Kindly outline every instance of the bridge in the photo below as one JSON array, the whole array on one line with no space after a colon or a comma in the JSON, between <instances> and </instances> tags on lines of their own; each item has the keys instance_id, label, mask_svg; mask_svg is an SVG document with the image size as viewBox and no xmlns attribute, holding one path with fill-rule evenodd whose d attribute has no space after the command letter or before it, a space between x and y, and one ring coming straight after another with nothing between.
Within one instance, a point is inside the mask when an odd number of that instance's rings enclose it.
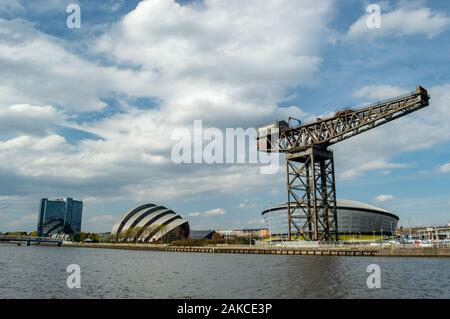
<instances>
[{"instance_id":1,"label":"bridge","mask_svg":"<svg viewBox=\"0 0 450 319\"><path fill-rule=\"evenodd\" d=\"M424 229L418 230L418 234L419 234L421 238L432 240L449 239L450 239L450 226L448 227L431 227Z\"/></svg>"},{"instance_id":2,"label":"bridge","mask_svg":"<svg viewBox=\"0 0 450 319\"><path fill-rule=\"evenodd\" d=\"M26 243L28 247L29 245L30 247L31 243L35 243L40 244L40 243L53 244L60 246L62 245L63 241L62 239L47 237L36 237L20 236L16 236L0 235L0 243L3 242L18 243L16 244Z\"/></svg>"}]
</instances>

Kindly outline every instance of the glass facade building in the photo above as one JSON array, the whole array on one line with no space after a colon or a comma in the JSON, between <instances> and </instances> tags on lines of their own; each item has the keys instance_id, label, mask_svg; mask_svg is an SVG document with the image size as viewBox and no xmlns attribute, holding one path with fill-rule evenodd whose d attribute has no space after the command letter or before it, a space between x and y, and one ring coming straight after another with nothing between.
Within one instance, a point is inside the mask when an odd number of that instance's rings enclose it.
<instances>
[{"instance_id":1,"label":"glass facade building","mask_svg":"<svg viewBox=\"0 0 450 319\"><path fill-rule=\"evenodd\" d=\"M67 235L76 233L81 231L82 213L83 204L82 201L78 201L71 198L53 200L49 200L46 198L41 199L39 216L37 230L38 236L43 237L58 235Z\"/></svg>"}]
</instances>

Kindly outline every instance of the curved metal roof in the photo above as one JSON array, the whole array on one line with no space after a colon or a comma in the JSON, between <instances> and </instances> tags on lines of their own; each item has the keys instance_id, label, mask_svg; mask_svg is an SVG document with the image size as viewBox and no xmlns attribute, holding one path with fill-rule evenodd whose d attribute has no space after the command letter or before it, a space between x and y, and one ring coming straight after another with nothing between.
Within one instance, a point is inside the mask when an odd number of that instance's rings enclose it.
<instances>
[{"instance_id":1,"label":"curved metal roof","mask_svg":"<svg viewBox=\"0 0 450 319\"><path fill-rule=\"evenodd\" d=\"M384 209L368 204L351 200L343 199L337 199L336 203L337 209L345 209L356 210L381 214L385 215L390 216L398 220L399 220L399 217L391 213ZM287 208L287 204L282 204L264 210L261 215L263 215L269 212L278 210L282 210Z\"/></svg>"},{"instance_id":2,"label":"curved metal roof","mask_svg":"<svg viewBox=\"0 0 450 319\"><path fill-rule=\"evenodd\" d=\"M177 227L189 222L171 210L165 207L149 203L140 206L126 213L119 218L113 226L111 234L118 240L125 232L129 231L133 235L128 239L142 241L157 240ZM133 232L134 228L137 231Z\"/></svg>"},{"instance_id":3,"label":"curved metal roof","mask_svg":"<svg viewBox=\"0 0 450 319\"><path fill-rule=\"evenodd\" d=\"M111 233L115 235L122 233L122 229L127 221L134 215L138 213L140 211L147 208L155 206L154 204L148 203L150 204L145 204L131 210L120 217L113 226L112 231Z\"/></svg>"},{"instance_id":4,"label":"curved metal roof","mask_svg":"<svg viewBox=\"0 0 450 319\"><path fill-rule=\"evenodd\" d=\"M364 209L389 213L387 210L381 208L365 203L351 200L343 199L337 199L337 203L336 203L338 207L348 207Z\"/></svg>"}]
</instances>

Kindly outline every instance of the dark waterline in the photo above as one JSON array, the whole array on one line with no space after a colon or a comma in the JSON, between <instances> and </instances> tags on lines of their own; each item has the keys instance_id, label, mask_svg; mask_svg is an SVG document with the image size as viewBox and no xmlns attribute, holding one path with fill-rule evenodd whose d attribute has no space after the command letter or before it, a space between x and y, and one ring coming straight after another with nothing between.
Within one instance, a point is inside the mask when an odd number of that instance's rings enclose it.
<instances>
[{"instance_id":1,"label":"dark waterline","mask_svg":"<svg viewBox=\"0 0 450 319\"><path fill-rule=\"evenodd\" d=\"M53 247L24 247L0 245L0 298L450 298L450 258L341 257L331 256L292 256L182 253ZM81 289L68 289L66 283L67 276L66 267L70 264L78 264L81 268ZM369 275L366 271L368 264L378 264L381 268L381 289L368 289L366 282Z\"/></svg>"}]
</instances>

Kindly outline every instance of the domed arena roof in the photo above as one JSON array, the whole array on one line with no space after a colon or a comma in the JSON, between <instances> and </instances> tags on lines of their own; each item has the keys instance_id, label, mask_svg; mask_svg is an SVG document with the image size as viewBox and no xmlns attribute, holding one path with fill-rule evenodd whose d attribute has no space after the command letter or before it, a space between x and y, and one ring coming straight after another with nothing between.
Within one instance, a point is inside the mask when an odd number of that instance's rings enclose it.
<instances>
[{"instance_id":1,"label":"domed arena roof","mask_svg":"<svg viewBox=\"0 0 450 319\"><path fill-rule=\"evenodd\" d=\"M160 240L164 240L168 241L181 239L189 237L189 225L187 221L171 210L165 207L150 203L148 203L133 209L126 213L117 220L112 229L111 233L117 241L152 242Z\"/></svg>"},{"instance_id":2,"label":"domed arena roof","mask_svg":"<svg viewBox=\"0 0 450 319\"><path fill-rule=\"evenodd\" d=\"M386 210L369 204L351 200L343 199L337 199L336 202L337 209L349 209L359 211L369 212L377 214L381 214L386 215L399 220L399 217L391 213ZM287 204L283 204L276 206L265 209L262 213L262 215L272 211L287 209Z\"/></svg>"}]
</instances>

